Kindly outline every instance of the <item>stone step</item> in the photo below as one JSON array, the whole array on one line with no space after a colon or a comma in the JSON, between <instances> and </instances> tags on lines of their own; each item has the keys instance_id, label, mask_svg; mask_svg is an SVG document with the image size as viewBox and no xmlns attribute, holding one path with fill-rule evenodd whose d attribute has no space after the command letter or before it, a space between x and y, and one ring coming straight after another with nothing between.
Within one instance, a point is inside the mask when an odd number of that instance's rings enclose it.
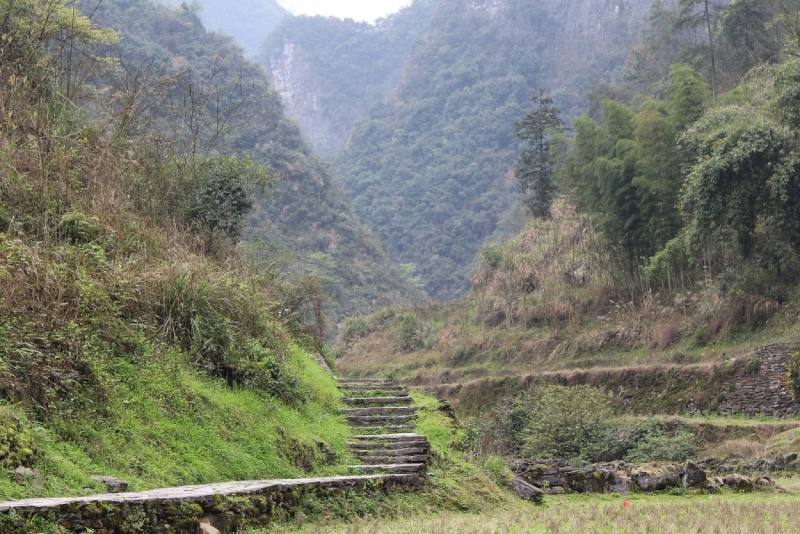
<instances>
[{"instance_id":1,"label":"stone step","mask_svg":"<svg viewBox=\"0 0 800 534\"><path fill-rule=\"evenodd\" d=\"M427 436L416 433L383 433L385 434L363 435L354 435L350 436L351 439L368 441L372 442L377 441L403 441L416 440L418 439L427 441Z\"/></svg>"},{"instance_id":2,"label":"stone step","mask_svg":"<svg viewBox=\"0 0 800 534\"><path fill-rule=\"evenodd\" d=\"M427 440L422 439L415 441L389 442L348 442L347 444L352 450L361 451L388 451L408 449L417 449L415 448L426 449L429 447Z\"/></svg>"},{"instance_id":3,"label":"stone step","mask_svg":"<svg viewBox=\"0 0 800 534\"><path fill-rule=\"evenodd\" d=\"M401 393L406 392L406 388L402 386L392 385L359 384L340 384L339 388L345 391L360 392L385 391L395 391Z\"/></svg>"},{"instance_id":4,"label":"stone step","mask_svg":"<svg viewBox=\"0 0 800 534\"><path fill-rule=\"evenodd\" d=\"M340 385L382 385L393 386L394 382L390 380L382 379L341 379L336 379Z\"/></svg>"},{"instance_id":5,"label":"stone step","mask_svg":"<svg viewBox=\"0 0 800 534\"><path fill-rule=\"evenodd\" d=\"M376 472L380 471L401 473L413 473L424 469L426 464L422 463L413 463L409 464L379 464L359 465L349 466L350 471Z\"/></svg>"},{"instance_id":6,"label":"stone step","mask_svg":"<svg viewBox=\"0 0 800 534\"><path fill-rule=\"evenodd\" d=\"M429 459L429 455L390 456L363 456L357 455L357 458L365 464L383 464L388 463L397 464L420 463L427 463Z\"/></svg>"},{"instance_id":7,"label":"stone step","mask_svg":"<svg viewBox=\"0 0 800 534\"><path fill-rule=\"evenodd\" d=\"M398 390L394 391L380 390L365 390L361 391L345 390L343 392L346 398L350 398L367 399L385 397L411 397L407 392Z\"/></svg>"},{"instance_id":8,"label":"stone step","mask_svg":"<svg viewBox=\"0 0 800 534\"><path fill-rule=\"evenodd\" d=\"M372 426L366 427L360 426L356 429L361 432L375 432L375 434L364 434L357 436L352 436L356 438L369 437L372 435L380 435L380 433L399 431L409 431L417 429L415 424L407 424L405 425Z\"/></svg>"},{"instance_id":9,"label":"stone step","mask_svg":"<svg viewBox=\"0 0 800 534\"><path fill-rule=\"evenodd\" d=\"M407 424L415 419L416 415L358 415L356 416L348 416L347 419L349 424L356 427L371 426Z\"/></svg>"},{"instance_id":10,"label":"stone step","mask_svg":"<svg viewBox=\"0 0 800 534\"><path fill-rule=\"evenodd\" d=\"M341 413L349 417L370 416L390 416L394 415L403 416L414 416L420 408L415 406L406 406L404 407L375 407L355 408L341 409Z\"/></svg>"},{"instance_id":11,"label":"stone step","mask_svg":"<svg viewBox=\"0 0 800 534\"><path fill-rule=\"evenodd\" d=\"M403 447L405 448L389 449L359 449L353 448L352 452L359 457L396 457L417 455L428 454L428 447Z\"/></svg>"},{"instance_id":12,"label":"stone step","mask_svg":"<svg viewBox=\"0 0 800 534\"><path fill-rule=\"evenodd\" d=\"M359 406L368 405L391 405L410 404L414 401L408 396L388 396L386 397L348 397L343 399L343 402L347 405Z\"/></svg>"}]
</instances>

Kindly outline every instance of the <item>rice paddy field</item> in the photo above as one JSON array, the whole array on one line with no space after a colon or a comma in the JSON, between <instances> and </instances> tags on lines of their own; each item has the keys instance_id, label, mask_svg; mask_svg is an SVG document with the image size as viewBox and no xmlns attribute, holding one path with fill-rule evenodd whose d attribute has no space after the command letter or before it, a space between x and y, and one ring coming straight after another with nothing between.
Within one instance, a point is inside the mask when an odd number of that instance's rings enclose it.
<instances>
[{"instance_id":1,"label":"rice paddy field","mask_svg":"<svg viewBox=\"0 0 800 534\"><path fill-rule=\"evenodd\" d=\"M478 514L452 512L428 515L423 513L405 517L360 519L349 522L315 522L304 526L286 525L270 532L286 532L348 534L438 534L461 533L490 534L550 534L554 533L639 534L645 533L660 534L795 534L800 532L800 494L794 493L787 494L727 494L710 496L634 495L626 497L612 495L548 497L545 505L537 506L519 502L502 509L491 510Z\"/></svg>"}]
</instances>

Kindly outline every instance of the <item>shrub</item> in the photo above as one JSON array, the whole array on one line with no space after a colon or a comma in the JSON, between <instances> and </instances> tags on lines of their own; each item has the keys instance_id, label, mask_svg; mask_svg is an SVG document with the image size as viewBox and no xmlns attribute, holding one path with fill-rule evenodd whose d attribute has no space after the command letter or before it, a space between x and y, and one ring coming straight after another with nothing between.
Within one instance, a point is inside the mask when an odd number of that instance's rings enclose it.
<instances>
[{"instance_id":1,"label":"shrub","mask_svg":"<svg viewBox=\"0 0 800 534\"><path fill-rule=\"evenodd\" d=\"M523 451L527 456L566 458L585 458L597 442L601 441L611 425L613 412L607 397L598 389L587 386L566 387L553 385L547 385L535 391L524 439Z\"/></svg>"},{"instance_id":2,"label":"shrub","mask_svg":"<svg viewBox=\"0 0 800 534\"><path fill-rule=\"evenodd\" d=\"M369 326L366 320L362 318L349 318L344 323L341 330L341 341L345 344L351 343L364 337L369 334Z\"/></svg>"},{"instance_id":3,"label":"shrub","mask_svg":"<svg viewBox=\"0 0 800 534\"><path fill-rule=\"evenodd\" d=\"M625 460L637 463L644 463L656 461L682 462L697 455L701 449L698 438L693 434L682 431L670 436L662 430L649 433L631 452L626 455Z\"/></svg>"},{"instance_id":4,"label":"shrub","mask_svg":"<svg viewBox=\"0 0 800 534\"><path fill-rule=\"evenodd\" d=\"M65 214L60 220L58 230L59 236L63 239L75 244L87 244L95 241L100 237L102 230L102 225L97 217L90 217L79 211L75 211Z\"/></svg>"},{"instance_id":5,"label":"shrub","mask_svg":"<svg viewBox=\"0 0 800 534\"><path fill-rule=\"evenodd\" d=\"M228 157L210 158L201 164L196 179L195 190L186 214L187 221L190 225L198 228L211 239L219 235L235 240L240 236L245 218L252 207L253 201L252 189L256 185L266 186L269 180L265 170L246 158Z\"/></svg>"},{"instance_id":6,"label":"shrub","mask_svg":"<svg viewBox=\"0 0 800 534\"><path fill-rule=\"evenodd\" d=\"M593 462L609 462L623 459L644 440L655 434L663 435L665 428L662 422L653 419L635 420L611 421L605 430L597 441L588 446L585 455L587 459Z\"/></svg>"},{"instance_id":7,"label":"shrub","mask_svg":"<svg viewBox=\"0 0 800 534\"><path fill-rule=\"evenodd\" d=\"M399 314L397 317L398 325L398 341L395 350L398 352L412 352L424 346L424 342L422 328L422 323L416 314L412 312Z\"/></svg>"}]
</instances>

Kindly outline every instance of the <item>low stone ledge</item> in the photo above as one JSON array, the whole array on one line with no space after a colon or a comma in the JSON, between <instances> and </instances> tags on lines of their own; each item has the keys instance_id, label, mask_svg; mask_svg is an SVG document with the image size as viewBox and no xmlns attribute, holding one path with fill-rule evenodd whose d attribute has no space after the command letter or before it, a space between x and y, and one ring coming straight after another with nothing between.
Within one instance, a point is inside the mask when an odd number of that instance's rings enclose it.
<instances>
[{"instance_id":1,"label":"low stone ledge","mask_svg":"<svg viewBox=\"0 0 800 534\"><path fill-rule=\"evenodd\" d=\"M224 533L234 530L246 520L261 522L294 517L305 497L326 499L352 492L372 496L381 493L416 490L425 480L418 474L386 474L382 475L359 475L335 477L233 482L168 488L132 493L119 493L70 498L38 498L0 503L0 519L4 533L22 532L23 521L9 521L12 515L22 518L34 516L50 516L66 529L81 532L91 529L99 534L147 532L160 533L197 534L201 518L206 518L213 527Z\"/></svg>"},{"instance_id":2,"label":"low stone ledge","mask_svg":"<svg viewBox=\"0 0 800 534\"><path fill-rule=\"evenodd\" d=\"M768 477L762 476L754 479L740 474L724 474L720 477L710 477L709 473L713 472L706 463L688 461L683 464L661 462L639 465L630 464L622 461L574 467L566 460L535 459L511 460L510 466L515 476L534 486L552 494L575 493L611 493L626 494L630 492L657 492L678 488L705 493L715 493L722 487L738 490L746 489L750 491L756 489L767 491L784 491Z\"/></svg>"}]
</instances>

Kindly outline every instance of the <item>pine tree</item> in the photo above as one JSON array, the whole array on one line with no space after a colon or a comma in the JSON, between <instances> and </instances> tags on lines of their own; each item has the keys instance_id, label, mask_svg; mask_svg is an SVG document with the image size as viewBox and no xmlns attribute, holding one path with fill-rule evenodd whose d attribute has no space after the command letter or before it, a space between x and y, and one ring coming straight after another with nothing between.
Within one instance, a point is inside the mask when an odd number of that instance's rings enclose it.
<instances>
[{"instance_id":1,"label":"pine tree","mask_svg":"<svg viewBox=\"0 0 800 534\"><path fill-rule=\"evenodd\" d=\"M560 111L554 104L553 100L544 89L540 89L539 95L532 98L535 108L520 122L516 124L515 136L527 144L518 157L515 167L515 176L519 180L522 193L525 197L524 201L531 215L538 218L548 218L555 193L555 186L553 182L554 162L550 149L553 134L563 132L566 126L560 116Z\"/></svg>"}]
</instances>

